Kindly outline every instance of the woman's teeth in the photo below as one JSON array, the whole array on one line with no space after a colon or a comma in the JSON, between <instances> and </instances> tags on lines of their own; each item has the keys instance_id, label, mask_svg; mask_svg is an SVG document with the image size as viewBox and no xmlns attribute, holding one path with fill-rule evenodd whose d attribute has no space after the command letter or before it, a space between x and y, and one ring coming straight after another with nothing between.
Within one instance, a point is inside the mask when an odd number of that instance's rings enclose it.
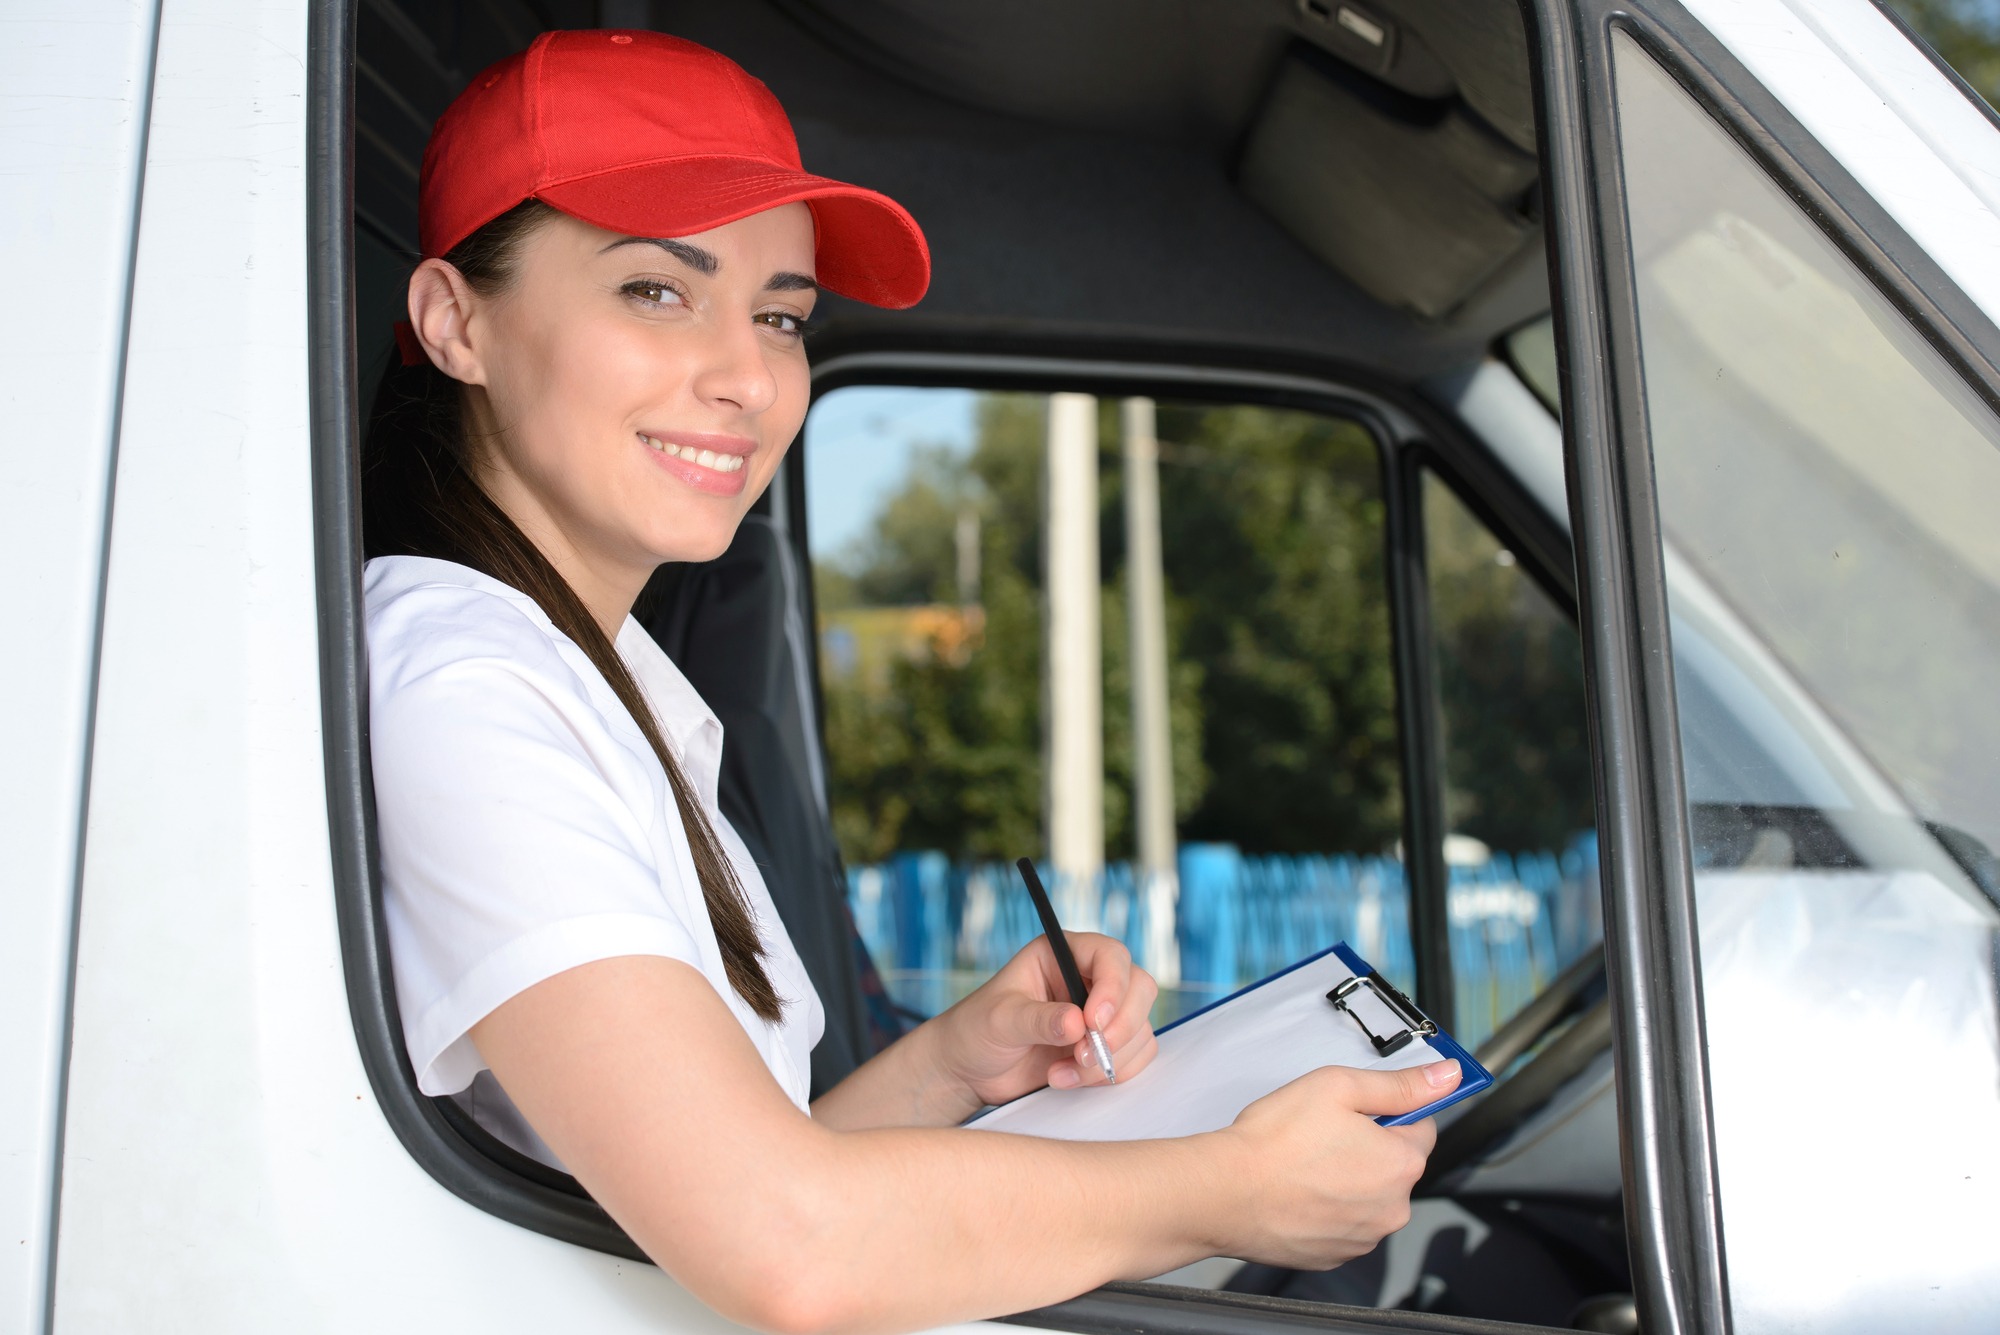
<instances>
[{"instance_id":1,"label":"woman's teeth","mask_svg":"<svg viewBox=\"0 0 2000 1335\"><path fill-rule=\"evenodd\" d=\"M724 474L740 471L745 464L745 456L681 446L642 434L641 439L649 448Z\"/></svg>"}]
</instances>

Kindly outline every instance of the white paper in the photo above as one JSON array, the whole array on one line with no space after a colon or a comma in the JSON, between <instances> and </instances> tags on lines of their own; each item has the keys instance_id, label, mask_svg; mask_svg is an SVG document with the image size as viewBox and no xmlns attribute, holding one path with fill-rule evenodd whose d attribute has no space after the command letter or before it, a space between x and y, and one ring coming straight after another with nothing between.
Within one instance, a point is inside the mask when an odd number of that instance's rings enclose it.
<instances>
[{"instance_id":1,"label":"white paper","mask_svg":"<svg viewBox=\"0 0 2000 1335\"><path fill-rule=\"evenodd\" d=\"M996 1109L967 1124L971 1128L1070 1140L1137 1140L1191 1135L1225 1128L1249 1104L1312 1070L1331 1065L1376 1069L1400 1069L1439 1060L1440 1054L1420 1037L1389 1057L1378 1056L1354 1016L1333 1006L1325 994L1353 974L1337 955L1329 952L1162 1033L1155 1061L1134 1076L1111 1085L1064 1090L1047 1088ZM1376 1033L1391 1033L1399 1025L1369 989L1360 989L1355 1001Z\"/></svg>"}]
</instances>

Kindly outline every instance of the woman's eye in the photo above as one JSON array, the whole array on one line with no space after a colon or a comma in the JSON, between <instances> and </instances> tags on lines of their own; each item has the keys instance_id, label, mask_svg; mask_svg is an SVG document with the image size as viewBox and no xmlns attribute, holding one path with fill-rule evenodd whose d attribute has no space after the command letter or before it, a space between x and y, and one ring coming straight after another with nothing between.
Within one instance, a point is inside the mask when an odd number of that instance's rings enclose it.
<instances>
[{"instance_id":1,"label":"woman's eye","mask_svg":"<svg viewBox=\"0 0 2000 1335\"><path fill-rule=\"evenodd\" d=\"M663 306L684 304L684 298L676 289L661 281L641 279L629 282L621 288L625 294L645 303Z\"/></svg>"},{"instance_id":2,"label":"woman's eye","mask_svg":"<svg viewBox=\"0 0 2000 1335\"><path fill-rule=\"evenodd\" d=\"M785 311L771 311L760 313L753 318L756 322L764 324L782 333L793 336L802 335L807 325L808 317Z\"/></svg>"}]
</instances>

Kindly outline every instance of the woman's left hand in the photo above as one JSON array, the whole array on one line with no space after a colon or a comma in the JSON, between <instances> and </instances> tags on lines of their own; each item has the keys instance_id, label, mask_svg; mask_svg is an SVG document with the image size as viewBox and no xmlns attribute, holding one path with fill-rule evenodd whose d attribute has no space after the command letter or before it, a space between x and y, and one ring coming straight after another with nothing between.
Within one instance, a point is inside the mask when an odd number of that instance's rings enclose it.
<instances>
[{"instance_id":1,"label":"woman's left hand","mask_svg":"<svg viewBox=\"0 0 2000 1335\"><path fill-rule=\"evenodd\" d=\"M1133 963L1128 949L1114 939L1094 933L1068 933L1067 937L1088 991L1083 1012L1069 1001L1067 989L1046 937L1036 937L987 982L935 1020L937 1057L947 1077L961 1084L979 1104L1000 1104L1046 1085L1067 1088L1105 1083L1105 1073L1097 1067L1086 1034L1088 1026L1098 1028L1110 1050L1117 1079L1122 1081L1146 1068L1158 1047L1148 1016L1159 989L1151 975Z\"/></svg>"}]
</instances>

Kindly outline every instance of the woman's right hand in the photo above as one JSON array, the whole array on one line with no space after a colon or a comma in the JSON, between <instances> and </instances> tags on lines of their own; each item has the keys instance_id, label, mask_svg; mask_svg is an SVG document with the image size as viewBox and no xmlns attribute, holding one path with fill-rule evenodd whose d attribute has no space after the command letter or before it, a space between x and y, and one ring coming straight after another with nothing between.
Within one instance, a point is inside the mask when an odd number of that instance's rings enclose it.
<instances>
[{"instance_id":1,"label":"woman's right hand","mask_svg":"<svg viewBox=\"0 0 2000 1335\"><path fill-rule=\"evenodd\" d=\"M1373 1118L1413 1111L1450 1093L1461 1077L1457 1062L1446 1061L1394 1072L1328 1067L1311 1072L1251 1104L1222 1135L1233 1144L1243 1192L1244 1217L1233 1221L1230 1255L1294 1269L1325 1270L1366 1253L1410 1220L1410 1192L1421 1176L1437 1134L1431 1119L1403 1127L1381 1127Z\"/></svg>"}]
</instances>

